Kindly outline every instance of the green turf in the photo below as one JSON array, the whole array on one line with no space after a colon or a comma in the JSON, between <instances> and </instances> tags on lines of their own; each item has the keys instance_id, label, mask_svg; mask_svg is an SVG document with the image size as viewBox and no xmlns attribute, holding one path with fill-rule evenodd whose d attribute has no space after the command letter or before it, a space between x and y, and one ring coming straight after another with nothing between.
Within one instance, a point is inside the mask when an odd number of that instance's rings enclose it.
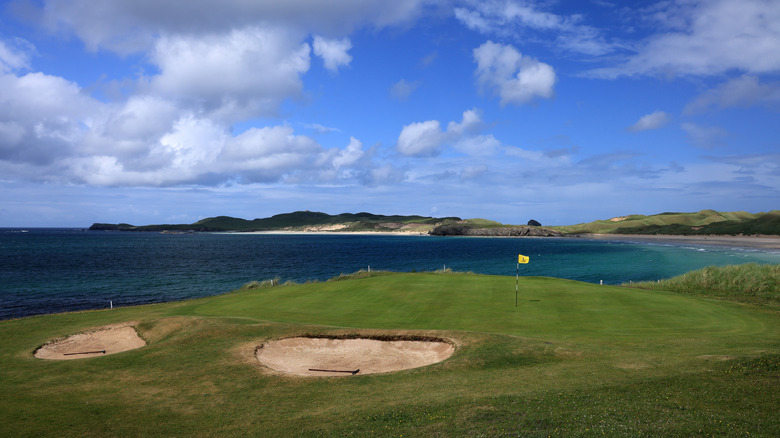
<instances>
[{"instance_id":1,"label":"green turf","mask_svg":"<svg viewBox=\"0 0 780 438\"><path fill-rule=\"evenodd\" d=\"M676 294L534 277L520 278L518 304L515 308L515 278L455 273L388 274L320 283L253 288L206 299L103 311L53 315L0 322L0 423L4 434L12 436L131 436L154 435L189 436L635 436L779 436L780 313L775 309ZM458 346L454 356L441 364L396 373L338 378L301 378L268 374L251 356L255 346L267 339L311 333L361 333L421 333L451 339ZM138 331L150 344L142 349L98 358L60 362L36 360L31 353L47 340L105 324L137 320Z\"/></svg>"}]
</instances>

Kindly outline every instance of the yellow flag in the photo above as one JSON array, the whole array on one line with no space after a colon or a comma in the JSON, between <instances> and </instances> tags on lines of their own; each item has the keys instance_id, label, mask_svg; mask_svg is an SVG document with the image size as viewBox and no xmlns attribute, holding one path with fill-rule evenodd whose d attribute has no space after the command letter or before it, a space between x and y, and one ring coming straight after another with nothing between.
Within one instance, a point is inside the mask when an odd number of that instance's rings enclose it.
<instances>
[{"instance_id":1,"label":"yellow flag","mask_svg":"<svg viewBox=\"0 0 780 438\"><path fill-rule=\"evenodd\" d=\"M525 264L529 263L530 258L528 256L518 255L518 263Z\"/></svg>"}]
</instances>

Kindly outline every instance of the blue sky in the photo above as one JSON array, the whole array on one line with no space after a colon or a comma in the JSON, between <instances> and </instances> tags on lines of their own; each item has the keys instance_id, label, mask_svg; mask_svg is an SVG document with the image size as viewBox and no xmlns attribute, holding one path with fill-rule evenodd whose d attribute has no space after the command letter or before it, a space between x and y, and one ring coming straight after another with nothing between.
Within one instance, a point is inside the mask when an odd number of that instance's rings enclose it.
<instances>
[{"instance_id":1,"label":"blue sky","mask_svg":"<svg viewBox=\"0 0 780 438\"><path fill-rule=\"evenodd\" d=\"M252 219L297 210L480 217L518 225L533 218L547 225L572 224L623 215L707 209L756 212L780 209L780 1L714 0L615 1L419 0L157 1L19 0L0 5L0 226L89 226L92 222L187 223L218 214Z\"/></svg>"}]
</instances>

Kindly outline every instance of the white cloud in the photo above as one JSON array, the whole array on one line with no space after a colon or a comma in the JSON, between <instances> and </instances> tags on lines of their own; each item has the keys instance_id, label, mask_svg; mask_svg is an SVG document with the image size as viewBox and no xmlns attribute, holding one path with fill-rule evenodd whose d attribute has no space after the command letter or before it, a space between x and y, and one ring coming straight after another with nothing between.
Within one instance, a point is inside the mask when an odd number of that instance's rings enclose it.
<instances>
[{"instance_id":1,"label":"white cloud","mask_svg":"<svg viewBox=\"0 0 780 438\"><path fill-rule=\"evenodd\" d=\"M440 122L436 120L414 123L404 126L398 139L397 146L399 152L404 155L422 157L435 156L441 153L444 146L448 145L467 155L474 156L482 156L495 154L502 143L491 135L479 134L485 126L479 109L471 109L463 112L461 122L452 121L448 123L446 131L442 131Z\"/></svg>"},{"instance_id":2,"label":"white cloud","mask_svg":"<svg viewBox=\"0 0 780 438\"><path fill-rule=\"evenodd\" d=\"M12 41L0 41L0 74L29 68L30 64L30 52L34 50L30 43L17 37Z\"/></svg>"},{"instance_id":3,"label":"white cloud","mask_svg":"<svg viewBox=\"0 0 780 438\"><path fill-rule=\"evenodd\" d=\"M313 181L349 181L375 184L380 180L370 176L376 166L362 150L362 143L353 137L345 148L326 149L310 137L295 134L292 128L286 125L251 128L236 136L230 134L230 123L185 109L179 102L149 95L133 96L123 103L105 104L89 97L75 84L60 78L34 72L23 76L0 75L0 167L3 177L35 181L113 186L169 186L182 184L217 185L226 183L283 182L303 177ZM388 179L393 172L386 168L383 172Z\"/></svg>"},{"instance_id":4,"label":"white cloud","mask_svg":"<svg viewBox=\"0 0 780 438\"><path fill-rule=\"evenodd\" d=\"M299 30L302 39L308 33L341 36L350 34L356 27L372 26L378 28L405 24L417 18L429 4L436 5L436 0L398 0L390 2L383 0L333 0L325 2L317 0L256 1L234 0L222 0L217 4L210 0L118 0L102 3L97 8L93 0L72 0L65 2L54 0L45 0L38 13L40 21L52 31L74 33L92 51L106 49L122 54L147 51L153 46L158 34L183 35L225 34L232 30L272 23L276 26Z\"/></svg>"},{"instance_id":5,"label":"white cloud","mask_svg":"<svg viewBox=\"0 0 780 438\"><path fill-rule=\"evenodd\" d=\"M334 169L338 169L352 165L358 162L364 155L362 142L350 136L350 142L345 149L341 150L338 154L332 161Z\"/></svg>"},{"instance_id":6,"label":"white cloud","mask_svg":"<svg viewBox=\"0 0 780 438\"><path fill-rule=\"evenodd\" d=\"M352 56L347 53L352 47L350 40L346 38L338 40L324 38L315 34L313 41L313 49L315 54L323 59L325 67L332 72L336 72L340 66L347 66L352 60Z\"/></svg>"},{"instance_id":7,"label":"white cloud","mask_svg":"<svg viewBox=\"0 0 780 438\"><path fill-rule=\"evenodd\" d=\"M740 77L732 79L714 88L703 93L686 106L684 112L689 114L702 112L714 107L720 109L732 107L749 107L757 105L775 105L780 103L780 82L761 83L757 77L750 75L744 75Z\"/></svg>"},{"instance_id":8,"label":"white cloud","mask_svg":"<svg viewBox=\"0 0 780 438\"><path fill-rule=\"evenodd\" d=\"M488 41L473 51L474 60L477 64L476 74L478 83L482 89L487 89L492 91L500 97L501 104L525 104L537 98L551 98L554 94L554 86L557 80L554 69L549 65L532 58L522 55L513 46L499 44Z\"/></svg>"},{"instance_id":9,"label":"white cloud","mask_svg":"<svg viewBox=\"0 0 780 438\"><path fill-rule=\"evenodd\" d=\"M668 31L654 34L642 43L636 54L618 66L592 70L589 74L596 77L613 78L624 75L718 75L734 70L753 74L774 73L780 71L780 20L780 2L769 0L710 0L712 1L672 2L659 3L662 9L651 15L662 26L666 26Z\"/></svg>"},{"instance_id":10,"label":"white cloud","mask_svg":"<svg viewBox=\"0 0 780 438\"><path fill-rule=\"evenodd\" d=\"M160 74L151 78L151 85L155 92L181 101L190 106L201 107L215 116L231 119L272 114L283 99L301 94L302 88L300 75L308 71L310 62L309 56L310 48L307 44L299 44L295 36L283 30L270 28L250 27L225 34L196 36L164 36L157 41L151 60L160 68Z\"/></svg>"},{"instance_id":11,"label":"white cloud","mask_svg":"<svg viewBox=\"0 0 780 438\"><path fill-rule=\"evenodd\" d=\"M54 162L59 158L71 154L81 146L79 141L87 130L88 119L94 114L100 115L105 109L106 105L81 93L77 85L61 78L40 73L30 73L19 77L12 74L0 75L0 119L2 126L0 133L5 141L0 146L0 160L8 160L15 163L42 165Z\"/></svg>"},{"instance_id":12,"label":"white cloud","mask_svg":"<svg viewBox=\"0 0 780 438\"><path fill-rule=\"evenodd\" d=\"M463 7L456 7L454 11L455 17L468 28L485 34L506 37L513 37L518 40L535 40L574 52L593 56L606 54L615 50L615 45L607 42L596 28L582 24L582 15L563 16L541 10L531 2L521 2L513 0L471 0Z\"/></svg>"},{"instance_id":13,"label":"white cloud","mask_svg":"<svg viewBox=\"0 0 780 438\"><path fill-rule=\"evenodd\" d=\"M414 123L404 126L399 136L397 144L398 149L401 154L411 156L430 156L437 155L444 140L444 136L441 130L439 121L434 120L429 121Z\"/></svg>"},{"instance_id":14,"label":"white cloud","mask_svg":"<svg viewBox=\"0 0 780 438\"><path fill-rule=\"evenodd\" d=\"M310 129L319 134L326 134L336 132L342 132L339 128L325 126L317 123L305 123L301 125L309 129Z\"/></svg>"},{"instance_id":15,"label":"white cloud","mask_svg":"<svg viewBox=\"0 0 780 438\"><path fill-rule=\"evenodd\" d=\"M462 121L459 123L452 121L448 123L447 131L450 135L454 135L458 137L477 131L483 127L481 112L476 109L471 109L463 112L462 117Z\"/></svg>"},{"instance_id":16,"label":"white cloud","mask_svg":"<svg viewBox=\"0 0 780 438\"><path fill-rule=\"evenodd\" d=\"M189 179L189 173L207 172L217 157L227 138L227 134L224 129L207 119L198 118L188 115L181 118L174 123L171 131L161 137L158 143L151 153L169 157L169 167L174 173L183 172L184 179Z\"/></svg>"},{"instance_id":17,"label":"white cloud","mask_svg":"<svg viewBox=\"0 0 780 438\"><path fill-rule=\"evenodd\" d=\"M631 132L637 132L658 129L668 123L671 119L670 115L662 111L656 111L642 117L633 125L627 129Z\"/></svg>"}]
</instances>

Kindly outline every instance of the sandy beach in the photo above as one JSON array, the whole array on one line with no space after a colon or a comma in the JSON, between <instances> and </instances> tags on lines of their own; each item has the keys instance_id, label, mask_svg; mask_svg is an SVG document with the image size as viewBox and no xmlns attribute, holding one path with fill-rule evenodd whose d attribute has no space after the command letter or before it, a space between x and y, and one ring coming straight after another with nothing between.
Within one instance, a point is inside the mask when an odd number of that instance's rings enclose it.
<instances>
[{"instance_id":1,"label":"sandy beach","mask_svg":"<svg viewBox=\"0 0 780 438\"><path fill-rule=\"evenodd\" d=\"M218 232L213 234L231 234L244 235L257 234L280 235L375 235L398 236L429 236L427 232L392 231L362 231L358 232L350 231L280 231L274 230L274 231L226 232Z\"/></svg>"},{"instance_id":2,"label":"sandy beach","mask_svg":"<svg viewBox=\"0 0 780 438\"><path fill-rule=\"evenodd\" d=\"M667 235L635 235L613 234L592 234L590 235L582 235L575 238L606 240L633 242L649 242L716 246L721 246L742 248L765 249L776 249L780 250L780 236L717 236L719 235L701 236Z\"/></svg>"},{"instance_id":3,"label":"sandy beach","mask_svg":"<svg viewBox=\"0 0 780 438\"><path fill-rule=\"evenodd\" d=\"M648 242L716 246L761 249L775 249L780 250L780 236L770 236L766 235L754 236L739 236L717 235L698 236L682 235L638 235L616 234L584 234L573 236L567 236L562 238L605 240L632 242ZM272 234L283 235L376 235L399 236L428 236L428 232L394 231L385 231L381 232L371 231L352 232L348 231L277 231L233 232L219 233L215 234ZM525 238L536 238L534 237L521 237Z\"/></svg>"}]
</instances>

